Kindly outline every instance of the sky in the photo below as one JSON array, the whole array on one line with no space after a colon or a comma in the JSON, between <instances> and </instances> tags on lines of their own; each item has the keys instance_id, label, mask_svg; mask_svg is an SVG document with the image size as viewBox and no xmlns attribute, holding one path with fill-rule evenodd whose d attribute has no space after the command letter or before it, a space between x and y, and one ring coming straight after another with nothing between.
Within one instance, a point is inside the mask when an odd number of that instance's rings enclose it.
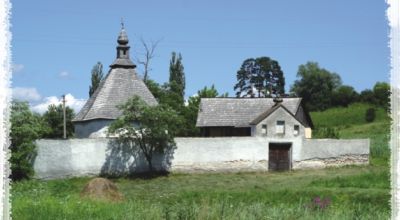
<instances>
[{"instance_id":1,"label":"sky","mask_svg":"<svg viewBox=\"0 0 400 220\"><path fill-rule=\"evenodd\" d=\"M340 75L344 85L351 85L359 92L365 89L371 89L377 81L389 81L390 61L389 56L388 37L389 29L386 17L386 2L381 0L304 0L300 1L286 0L249 0L213 1L209 0L197 1L177 0L163 1L159 0L135 1L122 0L104 1L87 0L83 1L72 0L64 1L37 0L33 1L12 0L11 20L13 73L12 78L13 98L29 101L33 110L39 112L45 112L49 103L58 104L62 95L67 93L67 103L77 112L88 98L91 70L99 60L103 65L106 74L116 55L117 37L121 28L121 18L123 18L131 47L131 58L143 57L143 48L140 42L141 38L148 42L159 41L151 66L150 78L161 84L168 81L170 56L173 51L182 54L186 80L186 97L191 96L204 87L214 85L220 93L228 92L230 96L234 96L233 86L236 82L236 73L245 59L266 56L278 61L284 73L287 93L296 79L298 67L310 61L318 62L321 67ZM139 66L136 71L140 74L143 69Z\"/></svg>"}]
</instances>

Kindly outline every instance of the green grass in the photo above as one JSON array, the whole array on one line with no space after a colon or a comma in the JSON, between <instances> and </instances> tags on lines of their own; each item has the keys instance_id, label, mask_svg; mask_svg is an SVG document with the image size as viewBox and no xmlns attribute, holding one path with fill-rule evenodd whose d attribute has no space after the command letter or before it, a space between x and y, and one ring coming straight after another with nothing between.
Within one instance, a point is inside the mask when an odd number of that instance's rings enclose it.
<instances>
[{"instance_id":1,"label":"green grass","mask_svg":"<svg viewBox=\"0 0 400 220\"><path fill-rule=\"evenodd\" d=\"M340 108L330 109L324 112L312 112L311 116L316 127L331 127L336 129L340 138L371 138L371 164L367 166L344 166L346 167L274 173L176 174L150 179L129 179L123 178L113 179L126 199L119 203L111 203L89 200L80 198L79 193L91 178L78 178L46 181L34 180L17 182L12 184L12 219L141 219L278 219L388 219L390 215L390 189L388 160L389 156L388 144L389 126L389 120L382 109L377 109L377 116L375 122L369 123L364 122L364 114L369 105L356 104L346 108ZM317 197L330 198L330 204L325 208L320 209L313 207L312 200Z\"/></svg>"},{"instance_id":2,"label":"green grass","mask_svg":"<svg viewBox=\"0 0 400 220\"><path fill-rule=\"evenodd\" d=\"M367 109L372 107L375 108L375 115L376 113L375 122L389 121L388 113L382 108L378 108L368 104L362 103L356 103L345 107L341 107L331 108L325 111L319 112L311 112L310 114L313 121L315 127L345 127L357 125L362 125L366 123L365 116Z\"/></svg>"},{"instance_id":3,"label":"green grass","mask_svg":"<svg viewBox=\"0 0 400 220\"><path fill-rule=\"evenodd\" d=\"M124 202L118 203L112 203L98 202L80 198L79 193L89 178L77 178L65 180L57 180L45 181L33 180L14 183L12 191L13 219L20 219L387 219L389 215L389 185L387 180L388 170L375 166L348 166L343 168L330 168L322 170L302 171L295 171L283 173L249 173L227 174L173 174L169 176L150 179L113 179L126 198ZM326 209L320 210L307 208L317 196L330 199L331 203Z\"/></svg>"},{"instance_id":4,"label":"green grass","mask_svg":"<svg viewBox=\"0 0 400 220\"><path fill-rule=\"evenodd\" d=\"M360 138L370 138L370 158L373 163L388 163L388 159L390 155L389 144L388 146L390 131L390 120L388 115L383 108L376 108L376 117L374 121L370 123L365 122L365 113L368 108L373 106L367 104L357 103L346 108L342 107L334 108L321 112L310 112L316 130L323 127L329 127L335 129L338 133L339 138L345 139Z\"/></svg>"}]
</instances>

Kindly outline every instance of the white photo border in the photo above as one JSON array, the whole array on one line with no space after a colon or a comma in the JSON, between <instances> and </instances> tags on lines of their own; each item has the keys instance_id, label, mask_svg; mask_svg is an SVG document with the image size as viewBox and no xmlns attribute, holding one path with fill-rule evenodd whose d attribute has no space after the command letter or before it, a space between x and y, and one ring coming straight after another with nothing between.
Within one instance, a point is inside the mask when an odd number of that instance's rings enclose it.
<instances>
[{"instance_id":1,"label":"white photo border","mask_svg":"<svg viewBox=\"0 0 400 220\"><path fill-rule=\"evenodd\" d=\"M1 65L0 70L0 143L1 147L0 156L0 172L3 178L0 178L1 193L0 218L5 220L10 218L11 205L10 204L10 180L9 178L10 168L8 160L9 158L9 148L10 142L9 137L10 125L9 120L10 112L11 90L11 35L10 26L11 4L9 0L1 0L0 3L0 61Z\"/></svg>"}]
</instances>

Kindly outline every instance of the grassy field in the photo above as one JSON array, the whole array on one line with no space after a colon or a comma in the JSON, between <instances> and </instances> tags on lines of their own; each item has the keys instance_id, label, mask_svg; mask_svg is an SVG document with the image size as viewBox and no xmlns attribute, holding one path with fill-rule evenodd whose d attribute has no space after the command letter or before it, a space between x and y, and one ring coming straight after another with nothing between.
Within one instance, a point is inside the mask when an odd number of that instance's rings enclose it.
<instances>
[{"instance_id":1,"label":"grassy field","mask_svg":"<svg viewBox=\"0 0 400 220\"><path fill-rule=\"evenodd\" d=\"M167 177L160 177L152 179L114 179L126 200L120 203L113 203L97 202L79 198L79 194L85 183L90 179L82 178L65 180L41 181L30 181L20 182L13 185L13 219L387 219L389 215L389 186L387 169L377 166L366 166L360 167L350 166L343 168L331 168L323 170L303 171L295 171L283 173L249 173L227 174L198 174L184 175L174 174ZM319 207L317 203L312 201L318 197L331 200L326 207Z\"/></svg>"},{"instance_id":2,"label":"grassy field","mask_svg":"<svg viewBox=\"0 0 400 220\"><path fill-rule=\"evenodd\" d=\"M126 199L122 202L116 203L110 203L79 198L79 193L90 178L79 178L45 181L34 180L17 182L12 184L12 213L13 219L196 219L388 219L390 215L389 200L390 196L389 169L387 162L389 155L387 142L388 138L389 120L383 113L377 113L377 120L371 123L364 123L361 118L347 124L348 119L341 118L344 110L356 115L354 112L362 112L367 106L358 105L345 109L339 108L311 114L316 126L334 126L338 131L341 138L371 138L371 165L365 166L350 166L317 170L295 171L279 173L196 174L175 174L150 179L132 178L125 178L113 179ZM330 120L333 116L337 120Z\"/></svg>"}]
</instances>

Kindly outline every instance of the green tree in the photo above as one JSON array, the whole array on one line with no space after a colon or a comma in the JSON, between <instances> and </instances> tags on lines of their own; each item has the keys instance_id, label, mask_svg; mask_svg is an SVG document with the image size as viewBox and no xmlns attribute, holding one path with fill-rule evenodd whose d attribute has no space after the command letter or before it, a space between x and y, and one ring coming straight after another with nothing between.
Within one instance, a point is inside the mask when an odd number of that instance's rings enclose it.
<instances>
[{"instance_id":1,"label":"green tree","mask_svg":"<svg viewBox=\"0 0 400 220\"><path fill-rule=\"evenodd\" d=\"M255 59L253 58L246 59L237 73L237 84L235 84L234 89L237 97L244 97L248 96L253 97L263 97L282 96L284 93L285 80L280 66L278 62L267 57L260 57Z\"/></svg>"},{"instance_id":2,"label":"green tree","mask_svg":"<svg viewBox=\"0 0 400 220\"><path fill-rule=\"evenodd\" d=\"M178 101L183 105L184 101L185 81L185 77L184 68L182 62L182 57L180 53L178 55L174 52L172 52L172 57L170 61L169 74L169 87L170 91L177 94L179 99Z\"/></svg>"},{"instance_id":3,"label":"green tree","mask_svg":"<svg viewBox=\"0 0 400 220\"><path fill-rule=\"evenodd\" d=\"M291 88L291 91L295 96L302 97L305 103L306 107L309 111L324 110L332 106L332 97L333 93L341 84L341 80L339 75L335 73L329 72L328 70L319 67L318 63L314 62L309 62L304 65L300 65L298 70L297 77L301 78L295 81Z\"/></svg>"},{"instance_id":4,"label":"green tree","mask_svg":"<svg viewBox=\"0 0 400 220\"><path fill-rule=\"evenodd\" d=\"M122 116L118 118L109 126L109 134L118 134L118 140L124 143L128 143L138 147L143 154L148 164L150 172L155 171L151 160L156 152L165 152L166 149L175 145L174 138L178 128L177 123L179 119L176 112L168 106L160 104L156 106L149 106L137 96L135 96L119 107L122 111Z\"/></svg>"},{"instance_id":5,"label":"green tree","mask_svg":"<svg viewBox=\"0 0 400 220\"><path fill-rule=\"evenodd\" d=\"M364 89L366 90L361 91L359 98L360 101L365 103L376 104L376 99L373 91L369 89Z\"/></svg>"},{"instance_id":6,"label":"green tree","mask_svg":"<svg viewBox=\"0 0 400 220\"><path fill-rule=\"evenodd\" d=\"M390 86L388 83L384 82L378 82L374 85L373 90L374 95L376 102L376 104L383 107L386 110L388 110L389 106L390 94Z\"/></svg>"},{"instance_id":7,"label":"green tree","mask_svg":"<svg viewBox=\"0 0 400 220\"><path fill-rule=\"evenodd\" d=\"M165 88L153 80L149 78L145 81L145 83L147 87L156 99L157 99L158 103L164 103L164 101L166 93Z\"/></svg>"},{"instance_id":8,"label":"green tree","mask_svg":"<svg viewBox=\"0 0 400 220\"><path fill-rule=\"evenodd\" d=\"M50 131L43 136L46 138L63 138L63 108L61 104L57 106L53 104L52 104L48 106L48 110L43 114L43 119L50 129ZM67 106L66 107L66 125L67 137L72 137L74 133L74 127L72 123L72 119L74 118L74 113L73 109L72 109Z\"/></svg>"},{"instance_id":9,"label":"green tree","mask_svg":"<svg viewBox=\"0 0 400 220\"><path fill-rule=\"evenodd\" d=\"M91 97L94 93L100 84L100 83L103 79L103 66L101 62L97 62L97 64L92 68L91 75L91 85L89 88L89 97Z\"/></svg>"},{"instance_id":10,"label":"green tree","mask_svg":"<svg viewBox=\"0 0 400 220\"><path fill-rule=\"evenodd\" d=\"M32 177L34 173L33 166L33 160L36 154L36 146L34 141L42 137L42 135L48 132L48 129L39 114L32 113L27 102L12 101L11 110L11 116L10 120L11 124L11 133L10 131L11 144L10 148L11 152L11 156L10 160L11 166L11 180L17 180L26 179Z\"/></svg>"},{"instance_id":11,"label":"green tree","mask_svg":"<svg viewBox=\"0 0 400 220\"><path fill-rule=\"evenodd\" d=\"M348 105L357 101L359 96L357 92L355 91L353 87L345 85L341 86L340 86L333 92L332 99L332 105L337 106L342 106L347 107Z\"/></svg>"}]
</instances>

